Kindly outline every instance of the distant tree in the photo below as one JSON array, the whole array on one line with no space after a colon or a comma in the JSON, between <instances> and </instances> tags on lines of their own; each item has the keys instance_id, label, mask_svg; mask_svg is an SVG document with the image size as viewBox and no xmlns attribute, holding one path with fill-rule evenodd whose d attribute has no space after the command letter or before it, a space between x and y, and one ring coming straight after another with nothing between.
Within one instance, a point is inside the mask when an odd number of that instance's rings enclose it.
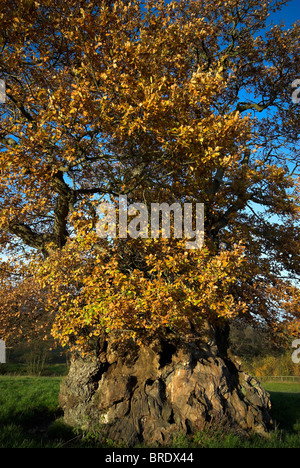
<instances>
[{"instance_id":1,"label":"distant tree","mask_svg":"<svg viewBox=\"0 0 300 468\"><path fill-rule=\"evenodd\" d=\"M275 345L272 336L268 335L267 330L257 328L250 325L245 325L245 323L237 321L237 322L231 325L230 332L230 350L238 356L246 359L250 359L268 354L272 354L280 352L282 348Z\"/></svg>"}]
</instances>

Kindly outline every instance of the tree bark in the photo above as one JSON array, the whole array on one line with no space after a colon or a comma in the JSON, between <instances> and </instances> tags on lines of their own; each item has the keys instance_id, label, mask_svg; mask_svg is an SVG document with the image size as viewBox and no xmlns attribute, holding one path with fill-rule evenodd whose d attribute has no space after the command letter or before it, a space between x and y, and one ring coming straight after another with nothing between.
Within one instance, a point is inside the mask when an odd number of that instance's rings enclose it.
<instances>
[{"instance_id":1,"label":"tree bark","mask_svg":"<svg viewBox=\"0 0 300 468\"><path fill-rule=\"evenodd\" d=\"M68 376L62 383L60 393L60 404L64 411L65 423L88 430L97 427L101 435L116 441L125 441L130 447L137 443L167 445L176 434L196 434L208 425L219 427L223 425L243 433L251 431L265 436L272 427L272 421L269 414L270 406L269 396L256 379L246 374L234 360L227 355L227 329L216 330L207 325L205 336L198 337L192 342L164 337L158 338L148 345L139 346L131 340L119 344L114 337L102 337L99 341L99 350L94 358L73 358Z\"/></svg>"}]
</instances>

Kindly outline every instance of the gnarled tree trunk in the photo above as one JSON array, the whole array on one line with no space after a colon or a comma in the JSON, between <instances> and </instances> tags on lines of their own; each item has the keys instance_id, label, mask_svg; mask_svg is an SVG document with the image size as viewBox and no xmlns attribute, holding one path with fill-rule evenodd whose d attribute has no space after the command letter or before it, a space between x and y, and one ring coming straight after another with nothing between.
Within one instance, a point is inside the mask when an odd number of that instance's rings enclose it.
<instances>
[{"instance_id":1,"label":"gnarled tree trunk","mask_svg":"<svg viewBox=\"0 0 300 468\"><path fill-rule=\"evenodd\" d=\"M97 357L91 359L73 358L68 376L61 385L60 403L64 411L65 421L70 425L88 429L101 426L108 437L117 441L124 440L130 445L140 442L147 444L166 444L178 433L188 434L200 432L207 423L223 422L242 431L252 431L265 435L273 425L269 415L270 405L269 395L260 385L258 381L247 374L227 355L227 329L214 329L207 327L206 334L191 342L177 341L165 338L159 338L147 346L139 346L129 340L120 344L113 337L100 339Z\"/></svg>"}]
</instances>

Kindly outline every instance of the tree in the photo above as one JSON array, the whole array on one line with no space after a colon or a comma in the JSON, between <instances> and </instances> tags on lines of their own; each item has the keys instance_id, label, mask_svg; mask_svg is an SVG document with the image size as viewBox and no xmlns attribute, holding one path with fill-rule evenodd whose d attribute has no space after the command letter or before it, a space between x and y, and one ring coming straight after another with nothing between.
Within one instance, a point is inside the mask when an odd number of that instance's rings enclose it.
<instances>
[{"instance_id":1,"label":"tree","mask_svg":"<svg viewBox=\"0 0 300 468\"><path fill-rule=\"evenodd\" d=\"M293 82L299 75L299 22L287 30L282 24L266 28L270 12L280 10L287 1L259 0L144 1L44 1L22 0L17 2L4 0L1 4L1 77L6 81L7 101L1 108L0 217L1 247L5 256L1 271L2 334L14 337L18 328L27 335L31 328L53 335L76 354L70 374L87 372L86 388L95 393L95 380L101 382L103 395L108 395L115 384L111 364L128 376L127 383L108 410L103 402L86 411L99 421L99 411L108 422L121 420L110 408L116 407L128 426L119 428L120 438L129 430L131 438L164 438L168 426L193 431L214 413L229 414L232 421L246 427L254 413L254 400L241 394L241 374L227 356L227 327L235 318L269 330L278 341L299 333L299 290L296 283L299 273L299 106L291 100ZM135 239L100 239L96 231L99 201L106 199L117 206L122 193L130 202L159 203L205 203L205 243L202 249L185 250L184 240L139 237ZM191 362L190 373L199 368L200 356L215 356L226 370L218 377L225 380L235 403L224 405L225 397L206 405L209 398L193 397L199 416L184 418L177 410L181 396L168 397L166 375L149 373L143 382L152 385L144 400L149 404L150 395L156 402L148 416L133 410L133 395L140 387L140 378L131 373L128 358L140 363L149 351L153 363L158 355L158 369L172 365L181 367L180 348ZM24 314L15 303L17 297L34 298L34 306ZM264 430L266 415L262 413L251 426ZM265 394L259 389L260 407L267 405ZM159 436L156 425L159 418L165 420ZM244 375L244 386L257 393ZM62 396L65 406L69 396Z\"/></svg>"}]
</instances>

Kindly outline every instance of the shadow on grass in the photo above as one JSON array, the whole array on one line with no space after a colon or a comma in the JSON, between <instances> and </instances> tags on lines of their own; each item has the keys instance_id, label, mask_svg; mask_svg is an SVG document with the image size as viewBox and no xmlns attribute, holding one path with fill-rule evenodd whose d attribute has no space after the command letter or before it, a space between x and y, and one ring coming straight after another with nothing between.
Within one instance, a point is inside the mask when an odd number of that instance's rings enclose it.
<instances>
[{"instance_id":1,"label":"shadow on grass","mask_svg":"<svg viewBox=\"0 0 300 468\"><path fill-rule=\"evenodd\" d=\"M8 412L0 417L0 448L96 448L111 447L110 441L101 441L97 438L97 434L87 433L73 428L64 423L62 410L59 407L56 411L52 411L45 407L27 409L21 412Z\"/></svg>"},{"instance_id":2,"label":"shadow on grass","mask_svg":"<svg viewBox=\"0 0 300 468\"><path fill-rule=\"evenodd\" d=\"M290 432L300 431L300 393L269 391L271 400L272 406L271 414L279 429L283 429Z\"/></svg>"},{"instance_id":3,"label":"shadow on grass","mask_svg":"<svg viewBox=\"0 0 300 468\"><path fill-rule=\"evenodd\" d=\"M0 425L1 429L0 434L0 448L41 448L53 443L55 447L61 440L64 435L63 439L72 437L72 430L66 426L67 430L63 433L61 426L59 431L49 432L52 426L61 416L61 410L51 411L45 407L39 407L41 408L26 409L21 412L16 412L12 411L1 415L0 420Z\"/></svg>"}]
</instances>

